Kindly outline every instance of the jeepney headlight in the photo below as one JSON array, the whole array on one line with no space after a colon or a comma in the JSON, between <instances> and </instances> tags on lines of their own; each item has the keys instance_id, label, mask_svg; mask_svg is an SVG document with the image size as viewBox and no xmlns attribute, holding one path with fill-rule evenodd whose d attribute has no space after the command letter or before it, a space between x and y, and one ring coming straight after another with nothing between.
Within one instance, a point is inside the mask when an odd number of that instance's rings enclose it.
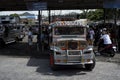
<instances>
[{"instance_id":1,"label":"jeepney headlight","mask_svg":"<svg viewBox=\"0 0 120 80\"><path fill-rule=\"evenodd\" d=\"M60 55L61 53L60 52L56 52L56 55Z\"/></svg>"},{"instance_id":2,"label":"jeepney headlight","mask_svg":"<svg viewBox=\"0 0 120 80\"><path fill-rule=\"evenodd\" d=\"M84 54L88 54L92 52L93 50L94 49L90 47L86 47L88 48L84 49Z\"/></svg>"},{"instance_id":3,"label":"jeepney headlight","mask_svg":"<svg viewBox=\"0 0 120 80\"><path fill-rule=\"evenodd\" d=\"M54 50L57 56L58 55L64 55L66 52L66 50L61 50L61 48L55 46L54 49Z\"/></svg>"},{"instance_id":4,"label":"jeepney headlight","mask_svg":"<svg viewBox=\"0 0 120 80\"><path fill-rule=\"evenodd\" d=\"M93 51L90 50L88 51L84 51L84 54L89 54Z\"/></svg>"},{"instance_id":5,"label":"jeepney headlight","mask_svg":"<svg viewBox=\"0 0 120 80\"><path fill-rule=\"evenodd\" d=\"M92 48L88 48L88 50L92 51L94 49Z\"/></svg>"},{"instance_id":6,"label":"jeepney headlight","mask_svg":"<svg viewBox=\"0 0 120 80\"><path fill-rule=\"evenodd\" d=\"M55 51L56 55L65 55L66 51L56 51L56 53Z\"/></svg>"}]
</instances>

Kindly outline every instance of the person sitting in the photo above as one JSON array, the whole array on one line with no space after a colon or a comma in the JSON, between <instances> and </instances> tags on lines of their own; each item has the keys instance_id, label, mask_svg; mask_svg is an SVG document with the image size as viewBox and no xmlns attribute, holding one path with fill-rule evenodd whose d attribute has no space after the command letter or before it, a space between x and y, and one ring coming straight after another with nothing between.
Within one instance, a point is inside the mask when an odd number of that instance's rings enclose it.
<instances>
[{"instance_id":1,"label":"person sitting","mask_svg":"<svg viewBox=\"0 0 120 80\"><path fill-rule=\"evenodd\" d=\"M103 48L107 46L112 44L112 42L108 33L106 33L108 32L104 30L102 33L103 34L100 39L98 47L98 52L101 46L102 48L103 46Z\"/></svg>"}]
</instances>

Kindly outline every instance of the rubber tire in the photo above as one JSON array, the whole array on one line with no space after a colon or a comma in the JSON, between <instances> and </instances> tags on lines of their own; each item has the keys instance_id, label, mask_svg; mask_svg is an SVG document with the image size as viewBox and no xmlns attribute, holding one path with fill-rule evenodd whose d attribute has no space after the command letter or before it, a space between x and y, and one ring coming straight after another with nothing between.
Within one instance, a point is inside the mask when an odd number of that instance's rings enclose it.
<instances>
[{"instance_id":1,"label":"rubber tire","mask_svg":"<svg viewBox=\"0 0 120 80\"><path fill-rule=\"evenodd\" d=\"M92 64L85 64L85 69L91 71L93 70L96 64L96 61L94 57L93 62Z\"/></svg>"},{"instance_id":2,"label":"rubber tire","mask_svg":"<svg viewBox=\"0 0 120 80\"><path fill-rule=\"evenodd\" d=\"M115 53L112 49L110 52L110 57L114 57L115 55Z\"/></svg>"}]
</instances>

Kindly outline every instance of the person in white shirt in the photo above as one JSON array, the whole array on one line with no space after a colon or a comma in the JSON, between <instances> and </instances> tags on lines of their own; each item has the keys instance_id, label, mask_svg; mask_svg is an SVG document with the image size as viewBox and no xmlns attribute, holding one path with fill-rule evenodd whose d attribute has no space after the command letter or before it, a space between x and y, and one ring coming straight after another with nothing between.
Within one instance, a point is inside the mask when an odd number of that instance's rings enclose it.
<instances>
[{"instance_id":1,"label":"person in white shirt","mask_svg":"<svg viewBox=\"0 0 120 80\"><path fill-rule=\"evenodd\" d=\"M90 32L90 39L93 40L94 38L94 36L95 34L93 29L90 29L89 34Z\"/></svg>"},{"instance_id":2,"label":"person in white shirt","mask_svg":"<svg viewBox=\"0 0 120 80\"><path fill-rule=\"evenodd\" d=\"M103 31L103 34L100 39L103 39L103 44L105 45L112 44L112 42L110 38L109 33L108 35L106 31Z\"/></svg>"},{"instance_id":3,"label":"person in white shirt","mask_svg":"<svg viewBox=\"0 0 120 80\"><path fill-rule=\"evenodd\" d=\"M88 33L89 37L88 41L89 43L89 45L93 45L95 32L94 31L91 27Z\"/></svg>"},{"instance_id":4,"label":"person in white shirt","mask_svg":"<svg viewBox=\"0 0 120 80\"><path fill-rule=\"evenodd\" d=\"M100 38L100 40L98 46L98 51L100 51L101 46L103 48L107 46L112 44L112 42L108 33L106 33L108 32L104 30L103 29L102 34Z\"/></svg>"},{"instance_id":5,"label":"person in white shirt","mask_svg":"<svg viewBox=\"0 0 120 80\"><path fill-rule=\"evenodd\" d=\"M33 35L32 30L33 29L29 28L28 35L28 43L30 46L34 43L32 41L33 39Z\"/></svg>"}]
</instances>

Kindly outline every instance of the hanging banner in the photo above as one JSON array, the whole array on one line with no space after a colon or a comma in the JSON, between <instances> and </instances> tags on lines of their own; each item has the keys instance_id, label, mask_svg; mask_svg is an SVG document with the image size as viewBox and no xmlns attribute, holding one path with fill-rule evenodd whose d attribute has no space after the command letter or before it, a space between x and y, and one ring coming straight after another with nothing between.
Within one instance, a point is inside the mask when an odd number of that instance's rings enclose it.
<instances>
[{"instance_id":1,"label":"hanging banner","mask_svg":"<svg viewBox=\"0 0 120 80\"><path fill-rule=\"evenodd\" d=\"M47 10L47 2L31 2L26 4L28 5L27 6L28 10Z\"/></svg>"},{"instance_id":2,"label":"hanging banner","mask_svg":"<svg viewBox=\"0 0 120 80\"><path fill-rule=\"evenodd\" d=\"M105 0L103 4L103 8L120 8L120 0Z\"/></svg>"}]
</instances>

